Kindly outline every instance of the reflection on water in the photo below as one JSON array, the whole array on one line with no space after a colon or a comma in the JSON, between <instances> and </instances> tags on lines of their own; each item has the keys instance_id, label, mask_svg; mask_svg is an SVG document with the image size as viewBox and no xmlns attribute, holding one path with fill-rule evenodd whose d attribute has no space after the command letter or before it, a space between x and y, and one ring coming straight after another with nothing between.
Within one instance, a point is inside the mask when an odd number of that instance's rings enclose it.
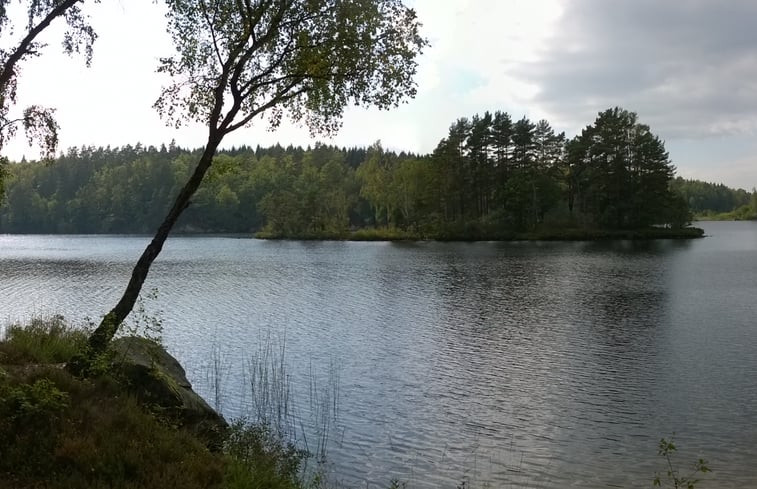
<instances>
[{"instance_id":1,"label":"reflection on water","mask_svg":"<svg viewBox=\"0 0 757 489\"><path fill-rule=\"evenodd\" d=\"M323 376L334 362L340 369L339 417L328 454L334 477L350 485L380 487L396 477L415 487L453 487L462 480L512 487L631 487L648 485L661 465L655 454L659 438L676 431L683 463L704 454L710 461L718 487L756 486L757 392L757 355L753 354L757 305L757 227L750 223L706 223L707 240L591 243L366 243L269 242L218 238L177 238L169 240L145 287L159 289L159 301L147 308L163 311L166 344L182 360L199 391L210 394L207 371L212 349L220 346L229 369L223 388L226 415L244 414L242 367L267 330L284 339L298 395L304 396L310 369ZM34 237L0 236L0 320L19 319L34 313L61 313L70 318L101 315L117 299L146 237ZM308 402L300 403L300 413L307 420Z\"/></svg>"}]
</instances>

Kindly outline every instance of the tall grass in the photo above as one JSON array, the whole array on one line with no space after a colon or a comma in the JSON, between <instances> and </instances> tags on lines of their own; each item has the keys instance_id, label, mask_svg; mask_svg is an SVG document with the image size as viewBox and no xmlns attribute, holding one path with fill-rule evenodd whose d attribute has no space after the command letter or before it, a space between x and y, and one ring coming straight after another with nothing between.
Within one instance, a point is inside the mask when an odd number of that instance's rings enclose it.
<instances>
[{"instance_id":1,"label":"tall grass","mask_svg":"<svg viewBox=\"0 0 757 489\"><path fill-rule=\"evenodd\" d=\"M51 489L105 487L113 489L144 489L174 487L185 489L300 489L321 484L317 471L306 471L308 453L285 437L278 427L239 419L226 433L221 451L212 451L192 432L179 428L181 424L154 406L141 403L119 379L117 372L104 368L96 378L78 379L56 365L72 358L87 341L87 331L67 325L61 317L33 320L27 325L14 324L6 328L0 340L0 471L0 487L43 487ZM284 387L283 352L271 350L259 362L277 367L257 369L256 391L260 401L258 410L268 422L287 419L292 410L282 395L290 388ZM217 403L221 402L225 360L219 349L215 349L214 363ZM266 403L271 406L281 404L280 408L265 410Z\"/></svg>"},{"instance_id":2,"label":"tall grass","mask_svg":"<svg viewBox=\"0 0 757 489\"><path fill-rule=\"evenodd\" d=\"M67 362L87 344L88 330L81 327L73 327L67 324L62 316L58 315L46 318L32 318L29 323L24 325L17 323L9 325L0 338L0 363L8 365L13 364L57 364Z\"/></svg>"},{"instance_id":3,"label":"tall grass","mask_svg":"<svg viewBox=\"0 0 757 489\"><path fill-rule=\"evenodd\" d=\"M212 398L210 402L215 410L219 413L223 412L225 397L224 388L226 380L230 373L230 367L220 345L214 343L211 348L209 368L206 371L206 382L209 387Z\"/></svg>"},{"instance_id":4,"label":"tall grass","mask_svg":"<svg viewBox=\"0 0 757 489\"><path fill-rule=\"evenodd\" d=\"M325 385L320 384L318 376L314 373L312 360L309 365L308 388L309 411L316 435L315 443L312 453L320 463L325 463L330 434L338 420L339 412L340 378L338 365L332 360L329 365L328 373ZM307 448L307 438L305 442ZM303 433L307 432L303 429Z\"/></svg>"},{"instance_id":5,"label":"tall grass","mask_svg":"<svg viewBox=\"0 0 757 489\"><path fill-rule=\"evenodd\" d=\"M300 482L306 485L323 484L330 435L337 425L339 406L339 369L336 362L330 362L325 379L316 373L312 363L297 389L288 364L286 338L275 338L269 333L261 336L256 350L250 353L242 369L243 395L242 405L239 411L245 414L232 422L233 430L243 430L245 435L233 439L257 440L279 450L280 455L297 456ZM206 375L207 385L218 407L227 402L222 387L231 371L219 346L214 346Z\"/></svg>"},{"instance_id":6,"label":"tall grass","mask_svg":"<svg viewBox=\"0 0 757 489\"><path fill-rule=\"evenodd\" d=\"M281 341L279 345L275 345L269 333L259 345L258 350L252 353L242 377L247 379L249 389L249 404L247 408L248 415L257 424L269 426L274 431L284 438L296 438L297 430L292 399L292 390L291 377L287 370L286 359L286 340Z\"/></svg>"}]
</instances>

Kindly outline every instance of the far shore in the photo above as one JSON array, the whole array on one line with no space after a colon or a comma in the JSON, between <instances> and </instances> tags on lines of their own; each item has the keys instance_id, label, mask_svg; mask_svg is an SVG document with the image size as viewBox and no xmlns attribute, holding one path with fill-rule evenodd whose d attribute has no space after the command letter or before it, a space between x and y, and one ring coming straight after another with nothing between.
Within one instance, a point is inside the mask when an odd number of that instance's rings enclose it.
<instances>
[{"instance_id":1,"label":"far shore","mask_svg":"<svg viewBox=\"0 0 757 489\"><path fill-rule=\"evenodd\" d=\"M623 240L694 239L706 237L703 229L696 227L689 227L677 229L660 227L631 230L607 230L574 228L539 230L524 232L487 232L475 231L463 233L453 232L435 234L403 230L396 228L365 228L340 233L328 232L301 234L274 234L264 231L252 233L227 233L223 232L179 229L170 234L175 238L202 237L245 239L311 241L387 241L400 242L404 241L473 242L497 241L501 242L518 241L592 241ZM152 234L128 233L95 233L91 234L73 233L13 233L12 235L67 236L116 236L142 238L151 238ZM0 235L11 235L0 230Z\"/></svg>"},{"instance_id":2,"label":"far shore","mask_svg":"<svg viewBox=\"0 0 757 489\"><path fill-rule=\"evenodd\" d=\"M427 235L422 233L391 228L367 228L345 233L316 233L300 235L283 235L273 234L262 231L255 234L255 238L269 240L308 240L331 241L440 241L444 242L505 241L591 241L614 240L695 239L705 237L703 228L691 227L675 229L661 227L632 230L601 230L579 229L540 230L528 232L510 232L484 233Z\"/></svg>"}]
</instances>

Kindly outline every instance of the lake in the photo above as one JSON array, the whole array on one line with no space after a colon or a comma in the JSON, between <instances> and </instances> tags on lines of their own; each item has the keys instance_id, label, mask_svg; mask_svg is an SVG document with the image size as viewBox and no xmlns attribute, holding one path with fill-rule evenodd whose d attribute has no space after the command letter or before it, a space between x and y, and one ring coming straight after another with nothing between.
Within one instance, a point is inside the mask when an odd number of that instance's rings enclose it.
<instances>
[{"instance_id":1,"label":"lake","mask_svg":"<svg viewBox=\"0 0 757 489\"><path fill-rule=\"evenodd\" d=\"M678 463L684 470L701 455L711 463L711 487L757 487L757 222L704 222L705 240L628 242L388 243L265 241L224 237L171 237L148 278L145 290L157 289L157 298L144 300L145 315L161 318L165 345L185 366L196 389L231 418L250 411L249 364L265 344L283 348L297 420L312 451L320 432L328 432L326 469L332 479L350 487L387 487L391 478L407 482L409 487L453 487L465 480L475 487L646 487L665 462L656 452L659 439L675 433ZM37 315L61 314L74 323L103 315L120 296L134 262L150 238L130 236L0 236L0 324Z\"/></svg>"}]
</instances>

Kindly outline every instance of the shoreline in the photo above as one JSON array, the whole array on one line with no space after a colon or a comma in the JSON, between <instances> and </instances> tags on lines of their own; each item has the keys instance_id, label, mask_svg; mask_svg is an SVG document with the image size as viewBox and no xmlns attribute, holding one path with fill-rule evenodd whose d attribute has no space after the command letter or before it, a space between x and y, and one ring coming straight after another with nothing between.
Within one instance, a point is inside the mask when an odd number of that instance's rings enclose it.
<instances>
[{"instance_id":1,"label":"shoreline","mask_svg":"<svg viewBox=\"0 0 757 489\"><path fill-rule=\"evenodd\" d=\"M215 238L305 241L348 241L357 242L366 241L417 242L421 241L434 242L502 242L527 241L590 241L633 240L638 241L664 239L696 239L706 237L703 229L696 227L688 227L683 229L653 228L630 230L591 230L574 228L570 229L548 230L525 232L458 233L452 232L439 234L412 232L389 228L365 228L343 233L319 233L286 235L273 234L262 231L247 233L201 232L195 231L170 233L169 238L211 237ZM0 232L0 236L77 236L81 237L112 236L143 238L151 238L153 234L125 233L7 233Z\"/></svg>"},{"instance_id":2,"label":"shoreline","mask_svg":"<svg viewBox=\"0 0 757 489\"><path fill-rule=\"evenodd\" d=\"M310 234L302 235L276 235L264 232L258 232L253 235L254 239L271 240L317 241L350 241L354 242L373 241L407 242L412 241L461 242L503 242L526 241L594 241L627 240L639 241L665 239L679 240L684 239L697 239L705 237L704 230L696 227L689 227L680 229L657 228L630 230L593 230L575 229L553 230L548 231L488 233L462 235L458 234L440 235L435 236L403 231L395 229L363 229L345 234L335 233Z\"/></svg>"}]
</instances>

